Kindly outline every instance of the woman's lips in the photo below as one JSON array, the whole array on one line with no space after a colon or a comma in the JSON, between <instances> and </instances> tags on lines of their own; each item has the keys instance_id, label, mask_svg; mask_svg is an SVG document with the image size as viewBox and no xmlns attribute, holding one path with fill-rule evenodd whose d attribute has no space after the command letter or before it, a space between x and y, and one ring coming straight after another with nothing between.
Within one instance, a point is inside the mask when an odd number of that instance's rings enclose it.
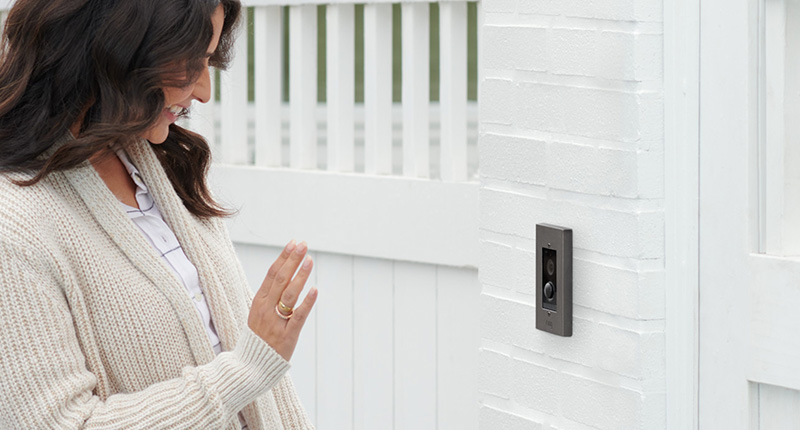
<instances>
[{"instance_id":1,"label":"woman's lips","mask_svg":"<svg viewBox=\"0 0 800 430\"><path fill-rule=\"evenodd\" d=\"M165 108L164 111L164 115L167 117L170 122L170 123L174 122L178 119L178 115L177 115L173 113L168 109Z\"/></svg>"},{"instance_id":2,"label":"woman's lips","mask_svg":"<svg viewBox=\"0 0 800 430\"><path fill-rule=\"evenodd\" d=\"M165 114L170 121L170 122L174 122L181 116L187 112L188 108L178 105L173 105L165 108L164 110Z\"/></svg>"}]
</instances>

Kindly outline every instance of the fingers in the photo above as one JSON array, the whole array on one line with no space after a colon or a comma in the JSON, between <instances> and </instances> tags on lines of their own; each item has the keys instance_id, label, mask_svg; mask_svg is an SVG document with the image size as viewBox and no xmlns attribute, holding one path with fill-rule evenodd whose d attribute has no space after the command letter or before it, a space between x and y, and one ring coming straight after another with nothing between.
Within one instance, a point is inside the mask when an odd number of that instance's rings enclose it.
<instances>
[{"instance_id":1,"label":"fingers","mask_svg":"<svg viewBox=\"0 0 800 430\"><path fill-rule=\"evenodd\" d=\"M277 275L281 268L288 259L296 247L295 240L291 240L284 248L281 253L271 266L257 293L258 296L268 296L271 287Z\"/></svg>"},{"instance_id":2,"label":"fingers","mask_svg":"<svg viewBox=\"0 0 800 430\"><path fill-rule=\"evenodd\" d=\"M289 283L288 287L284 289L282 294L280 297L280 302L287 307L292 308L294 307L303 289L313 267L313 260L309 255L303 263L294 279Z\"/></svg>"},{"instance_id":3,"label":"fingers","mask_svg":"<svg viewBox=\"0 0 800 430\"><path fill-rule=\"evenodd\" d=\"M284 291L291 281L298 267L304 258L307 251L307 246L305 242L299 242L291 253L290 251L285 261L275 275L269 290L268 297L268 303L276 304Z\"/></svg>"},{"instance_id":4,"label":"fingers","mask_svg":"<svg viewBox=\"0 0 800 430\"><path fill-rule=\"evenodd\" d=\"M292 317L288 322L287 327L291 330L300 331L305 323L316 301L318 294L317 288L312 288L306 296L301 305L295 309Z\"/></svg>"}]
</instances>

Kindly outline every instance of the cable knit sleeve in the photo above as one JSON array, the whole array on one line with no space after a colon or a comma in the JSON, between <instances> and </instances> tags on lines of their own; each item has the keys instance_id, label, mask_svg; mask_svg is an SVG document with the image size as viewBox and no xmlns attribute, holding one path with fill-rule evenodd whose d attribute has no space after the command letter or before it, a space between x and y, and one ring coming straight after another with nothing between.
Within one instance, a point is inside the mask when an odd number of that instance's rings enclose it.
<instances>
[{"instance_id":1,"label":"cable knit sleeve","mask_svg":"<svg viewBox=\"0 0 800 430\"><path fill-rule=\"evenodd\" d=\"M281 382L290 365L250 329L245 327L234 350L220 354L208 364L184 368L181 377L154 384L139 392L110 395L104 402L92 393L98 382L94 374L88 371L75 331L71 312L63 291L49 268L55 264L35 248L20 246L5 238L0 238L0 322L4 330L0 334L0 428L51 429L207 429L222 428L235 420L237 412Z\"/></svg>"},{"instance_id":2,"label":"cable knit sleeve","mask_svg":"<svg viewBox=\"0 0 800 430\"><path fill-rule=\"evenodd\" d=\"M287 374L271 391L280 412L280 416L285 429L315 429L307 415L298 397L290 376Z\"/></svg>"}]
</instances>

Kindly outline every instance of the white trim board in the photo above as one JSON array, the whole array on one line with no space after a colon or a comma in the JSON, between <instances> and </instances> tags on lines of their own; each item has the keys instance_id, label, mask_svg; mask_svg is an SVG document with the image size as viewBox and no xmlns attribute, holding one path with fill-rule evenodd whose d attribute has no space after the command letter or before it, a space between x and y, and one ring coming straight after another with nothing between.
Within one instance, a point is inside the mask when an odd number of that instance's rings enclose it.
<instances>
[{"instance_id":1,"label":"white trim board","mask_svg":"<svg viewBox=\"0 0 800 430\"><path fill-rule=\"evenodd\" d=\"M665 0L664 9L665 180L666 308L666 358L667 430L696 430L698 426L698 336L699 284L699 135L700 11L699 2L692 0Z\"/></svg>"},{"instance_id":2,"label":"white trim board","mask_svg":"<svg viewBox=\"0 0 800 430\"><path fill-rule=\"evenodd\" d=\"M478 183L453 183L397 177L215 164L210 170L210 182L220 200L229 207L240 208L240 213L228 223L233 242L257 245L283 247L290 239L307 240L310 248L316 251L461 267L478 267Z\"/></svg>"}]
</instances>

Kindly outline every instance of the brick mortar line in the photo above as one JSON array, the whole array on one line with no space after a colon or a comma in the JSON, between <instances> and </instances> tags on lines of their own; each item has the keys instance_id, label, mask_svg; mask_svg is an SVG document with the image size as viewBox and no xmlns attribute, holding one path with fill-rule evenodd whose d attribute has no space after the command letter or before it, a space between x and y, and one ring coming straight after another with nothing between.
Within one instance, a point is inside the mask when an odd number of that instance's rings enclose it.
<instances>
[{"instance_id":1,"label":"brick mortar line","mask_svg":"<svg viewBox=\"0 0 800 430\"><path fill-rule=\"evenodd\" d=\"M664 31L664 25L662 21L623 20L619 19L583 17L576 16L552 15L518 12L500 12L484 9L483 13L484 17L483 26L509 26L535 28L551 28L584 31L610 31L634 34L663 35Z\"/></svg>"},{"instance_id":2,"label":"brick mortar line","mask_svg":"<svg viewBox=\"0 0 800 430\"><path fill-rule=\"evenodd\" d=\"M666 329L665 324L666 320L662 318L658 319L635 319L620 315L609 313L577 304L573 304L573 316L591 322L640 335L664 334ZM536 305L534 296L526 294L519 293L483 282L481 294L493 298L528 306L535 309ZM515 294L503 294L509 291Z\"/></svg>"},{"instance_id":3,"label":"brick mortar line","mask_svg":"<svg viewBox=\"0 0 800 430\"><path fill-rule=\"evenodd\" d=\"M574 260L602 266L615 270L617 270L640 274L648 274L665 273L664 259L643 259L613 256L594 251L586 250L578 248L574 250L573 256ZM500 245L509 248L509 250L516 250L531 253L535 253L535 239L517 236L511 237L506 234L486 230L480 231L487 235L480 235L479 239L481 243L489 243L495 245ZM523 239L517 242L510 243L507 239L517 240Z\"/></svg>"},{"instance_id":4,"label":"brick mortar line","mask_svg":"<svg viewBox=\"0 0 800 430\"><path fill-rule=\"evenodd\" d=\"M482 175L479 192L488 191L509 194L556 203L568 203L584 207L635 215L664 213L664 198L660 197L656 198L625 197L621 196L593 194L553 188L543 184L532 184L513 181L501 178L489 177Z\"/></svg>"},{"instance_id":5,"label":"brick mortar line","mask_svg":"<svg viewBox=\"0 0 800 430\"><path fill-rule=\"evenodd\" d=\"M603 150L616 150L634 152L642 151L647 152L651 149L645 149L640 146L643 144L647 144L651 146L658 145L659 153L663 153L663 139L653 140L644 140L640 139L627 141L600 139L589 137L522 128L517 126L504 124L483 122L479 126L480 130L479 139L483 139L487 136L505 137L523 139L530 139L545 143L550 143L573 144Z\"/></svg>"},{"instance_id":6,"label":"brick mortar line","mask_svg":"<svg viewBox=\"0 0 800 430\"><path fill-rule=\"evenodd\" d=\"M634 271L639 271L639 273L649 273L663 271L664 262L664 258L640 258L610 255L598 251L575 248L573 251L574 258L585 260L597 264L604 264L600 258L610 261L609 267L622 268L626 267ZM523 250L531 251L535 250L535 238L493 231L482 227L479 233L480 240L483 241L492 236L508 239L514 242L502 242L511 244L517 248ZM599 260L593 260L589 258L596 258ZM492 241L497 243L498 239Z\"/></svg>"},{"instance_id":7,"label":"brick mortar line","mask_svg":"<svg viewBox=\"0 0 800 430\"><path fill-rule=\"evenodd\" d=\"M503 398L486 393L479 393L482 398L481 407L492 409L498 412L517 417L522 420L529 421L545 426L549 423L555 424L559 428L568 428L572 430L597 430L597 428L587 426L581 423L575 422L561 416L557 416L523 407L512 400ZM501 406L502 401L511 404L511 410L506 409L509 406ZM548 430L551 427L547 426Z\"/></svg>"},{"instance_id":8,"label":"brick mortar line","mask_svg":"<svg viewBox=\"0 0 800 430\"><path fill-rule=\"evenodd\" d=\"M506 345L482 338L479 352L492 352L523 363L554 371L564 375L571 376L612 388L619 388L638 393L642 395L663 393L663 387L666 383L666 377L652 377L639 379L606 370L590 367L582 364L564 360L533 351L528 350L512 345L507 348L498 348L499 345Z\"/></svg>"},{"instance_id":9,"label":"brick mortar line","mask_svg":"<svg viewBox=\"0 0 800 430\"><path fill-rule=\"evenodd\" d=\"M512 70L487 68L483 67L482 82L493 81L503 81L518 85L531 86L537 85L571 89L591 90L618 94L644 96L662 96L664 91L663 84L663 79L659 78L644 80L627 80L606 78L593 75L579 75L557 74L547 71L525 70L516 69Z\"/></svg>"}]
</instances>

